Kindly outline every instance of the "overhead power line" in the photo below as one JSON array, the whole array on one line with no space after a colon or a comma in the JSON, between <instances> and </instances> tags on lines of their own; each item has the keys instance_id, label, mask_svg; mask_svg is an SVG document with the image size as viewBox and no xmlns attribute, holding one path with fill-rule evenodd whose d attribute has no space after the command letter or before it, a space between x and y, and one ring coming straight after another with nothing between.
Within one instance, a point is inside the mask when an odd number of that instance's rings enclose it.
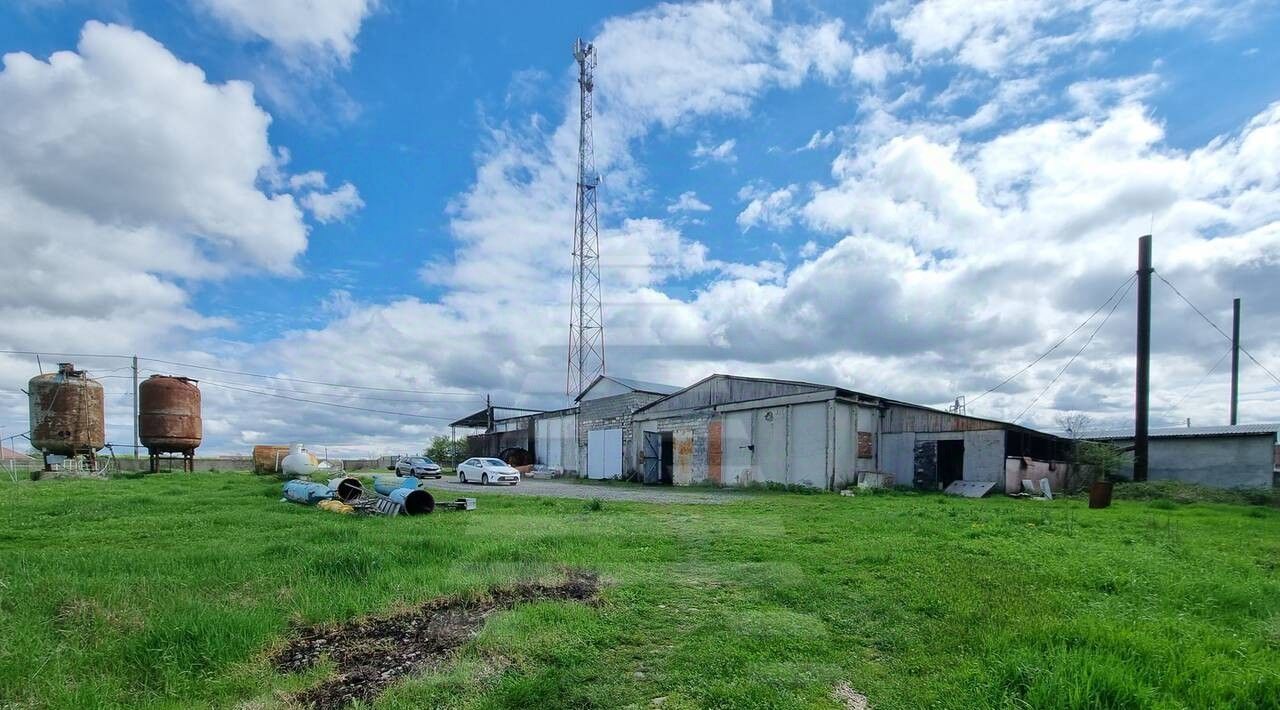
<instances>
[{"instance_id":1,"label":"overhead power line","mask_svg":"<svg viewBox=\"0 0 1280 710\"><path fill-rule=\"evenodd\" d=\"M359 390L452 396L476 397L480 394L472 392L442 391L434 391L400 388L377 387L327 382L306 379L233 370L227 369L139 356L138 360L170 365L243 376L280 381Z\"/></svg>"},{"instance_id":2,"label":"overhead power line","mask_svg":"<svg viewBox=\"0 0 1280 710\"><path fill-rule=\"evenodd\" d=\"M1039 401L1058 380L1091 343L1097 334L1124 300L1130 289L1126 288L1123 294L1119 297L1103 319L1089 335L1086 340L1052 379L1020 413L1012 421L1016 423Z\"/></svg>"},{"instance_id":3,"label":"overhead power line","mask_svg":"<svg viewBox=\"0 0 1280 710\"><path fill-rule=\"evenodd\" d=\"M319 386L369 391L479 398L484 397L480 392L423 390L397 387L382 387L346 384L241 371L191 363L139 356L137 360L213 372L286 382L307 384ZM134 356L128 355L79 353L64 353L18 350L0 350L0 354L88 358L116 358L130 360ZM114 372L125 368L117 368Z\"/></svg>"},{"instance_id":4,"label":"overhead power line","mask_svg":"<svg viewBox=\"0 0 1280 710\"><path fill-rule=\"evenodd\" d=\"M446 421L453 421L455 417L434 416L360 407L316 400L294 397L277 393L209 382L213 386L219 388L298 402L339 408L378 414L427 420Z\"/></svg>"},{"instance_id":5,"label":"overhead power line","mask_svg":"<svg viewBox=\"0 0 1280 710\"><path fill-rule=\"evenodd\" d=\"M1181 406L1198 388L1202 384L1210 377L1232 352L1231 348L1228 348L1206 372L1177 402L1170 410L1177 412Z\"/></svg>"},{"instance_id":6,"label":"overhead power line","mask_svg":"<svg viewBox=\"0 0 1280 710\"><path fill-rule=\"evenodd\" d=\"M468 400L460 399L450 400L411 398L391 398L359 393L333 392L318 392L303 390L288 390L287 394L328 397L338 397L363 400L427 405L438 404L445 404L455 406L467 404ZM198 381L203 384L233 386L251 386L246 383L232 382L220 382L203 378ZM155 370L147 369L143 371L150 374L165 374ZM483 397L474 397L475 402L483 403Z\"/></svg>"},{"instance_id":7,"label":"overhead power line","mask_svg":"<svg viewBox=\"0 0 1280 710\"><path fill-rule=\"evenodd\" d=\"M986 396L996 391L1033 367L1055 351L1090 322L1115 299L1122 289L1126 289L1138 277L1132 273L1125 281L1121 283L1101 305L1083 321L1062 338L1024 367L1006 378L998 384L979 395L968 400L967 404L971 405Z\"/></svg>"},{"instance_id":8,"label":"overhead power line","mask_svg":"<svg viewBox=\"0 0 1280 710\"><path fill-rule=\"evenodd\" d=\"M1168 280L1156 271L1155 275L1198 315L1229 342L1232 342L1232 338ZM1280 385L1280 377L1254 357L1242 344L1239 349L1256 365Z\"/></svg>"}]
</instances>

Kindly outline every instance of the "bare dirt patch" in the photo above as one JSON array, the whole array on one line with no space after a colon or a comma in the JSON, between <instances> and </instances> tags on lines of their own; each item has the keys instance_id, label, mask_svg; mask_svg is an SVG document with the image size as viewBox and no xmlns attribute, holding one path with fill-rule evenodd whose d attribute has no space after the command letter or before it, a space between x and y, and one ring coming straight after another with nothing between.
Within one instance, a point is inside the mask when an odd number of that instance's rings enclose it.
<instances>
[{"instance_id":1,"label":"bare dirt patch","mask_svg":"<svg viewBox=\"0 0 1280 710\"><path fill-rule=\"evenodd\" d=\"M298 703L313 708L339 708L357 700L369 701L401 677L445 663L454 651L472 639L492 613L526 602L545 600L596 601L600 581L595 573L568 570L565 581L549 584L529 582L494 589L482 597L471 599L448 598L432 600L411 611L380 617L366 617L338 625L300 628L285 647L272 656L271 661L277 672L290 673L308 670L325 658L331 660L336 669L335 673L315 686L299 692L291 698Z\"/></svg>"},{"instance_id":2,"label":"bare dirt patch","mask_svg":"<svg viewBox=\"0 0 1280 710\"><path fill-rule=\"evenodd\" d=\"M871 710L872 707L869 702L867 696L853 689L848 682L842 681L836 685L833 694L833 698L844 705L847 710Z\"/></svg>"}]
</instances>

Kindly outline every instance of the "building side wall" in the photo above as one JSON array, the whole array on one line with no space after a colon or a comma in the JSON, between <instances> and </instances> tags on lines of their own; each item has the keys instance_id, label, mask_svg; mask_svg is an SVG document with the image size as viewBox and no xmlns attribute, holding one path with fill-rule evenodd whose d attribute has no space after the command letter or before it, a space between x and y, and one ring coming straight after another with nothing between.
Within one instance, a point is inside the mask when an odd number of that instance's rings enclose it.
<instances>
[{"instance_id":1,"label":"building side wall","mask_svg":"<svg viewBox=\"0 0 1280 710\"><path fill-rule=\"evenodd\" d=\"M713 378L674 394L647 411L654 412L676 412L682 410L709 407L717 405L820 391L825 388L815 386L786 382L746 380L722 376Z\"/></svg>"},{"instance_id":2,"label":"building side wall","mask_svg":"<svg viewBox=\"0 0 1280 710\"><path fill-rule=\"evenodd\" d=\"M906 432L925 433L958 432L977 430L990 430L1002 428L999 423L961 415L897 404L886 407L881 429L884 433L901 433Z\"/></svg>"},{"instance_id":3,"label":"building side wall","mask_svg":"<svg viewBox=\"0 0 1280 710\"><path fill-rule=\"evenodd\" d=\"M784 481L788 484L824 489L828 488L831 469L830 458L832 441L829 436L829 402L791 405L787 421L788 435Z\"/></svg>"},{"instance_id":4,"label":"building side wall","mask_svg":"<svg viewBox=\"0 0 1280 710\"><path fill-rule=\"evenodd\" d=\"M577 421L577 414L539 417L535 421L535 454L537 463L571 472L578 472Z\"/></svg>"},{"instance_id":5,"label":"building side wall","mask_svg":"<svg viewBox=\"0 0 1280 710\"><path fill-rule=\"evenodd\" d=\"M668 418L636 422L629 427L631 439L637 442L643 441L643 432L672 433L673 447L673 482L679 485L696 484L710 481L709 454L709 425L714 415L709 411ZM625 466L639 472L643 472L643 447L638 444L627 455ZM722 424L722 456L730 456L729 466L735 465L737 448L724 438L723 427L724 421L720 420ZM721 477L726 475L725 464L722 459Z\"/></svg>"},{"instance_id":6,"label":"building side wall","mask_svg":"<svg viewBox=\"0 0 1280 710\"><path fill-rule=\"evenodd\" d=\"M587 461L587 431L620 428L623 435L623 451L622 474L624 478L642 473L642 466L637 466L639 449L632 425L632 415L640 408L662 397L656 394L631 391L623 394L580 402L578 410L577 433L578 462Z\"/></svg>"},{"instance_id":7,"label":"building side wall","mask_svg":"<svg viewBox=\"0 0 1280 710\"><path fill-rule=\"evenodd\" d=\"M841 402L832 402L833 429L832 433L833 473L834 482L837 489L843 488L856 483L857 460L857 441L858 407Z\"/></svg>"},{"instance_id":8,"label":"building side wall","mask_svg":"<svg viewBox=\"0 0 1280 710\"><path fill-rule=\"evenodd\" d=\"M1005 447L1005 430L991 430L987 431L966 431L963 437L965 448L963 470L963 481L993 481L997 483L996 490L1003 490L1005 483L1006 464Z\"/></svg>"},{"instance_id":9,"label":"building side wall","mask_svg":"<svg viewBox=\"0 0 1280 710\"><path fill-rule=\"evenodd\" d=\"M911 486L914 476L914 463L916 436L914 432L893 433L881 434L878 442L880 447L879 462L880 470L885 473L891 473L894 477L894 484L900 486Z\"/></svg>"},{"instance_id":10,"label":"building side wall","mask_svg":"<svg viewBox=\"0 0 1280 710\"><path fill-rule=\"evenodd\" d=\"M1172 480L1224 488L1245 487L1269 487L1273 483L1275 438L1270 434L1236 436L1167 438L1150 439L1149 444L1149 480ZM1123 477L1132 479L1132 467L1131 463L1118 473ZM1132 440L1112 442L1121 446L1132 446Z\"/></svg>"}]
</instances>

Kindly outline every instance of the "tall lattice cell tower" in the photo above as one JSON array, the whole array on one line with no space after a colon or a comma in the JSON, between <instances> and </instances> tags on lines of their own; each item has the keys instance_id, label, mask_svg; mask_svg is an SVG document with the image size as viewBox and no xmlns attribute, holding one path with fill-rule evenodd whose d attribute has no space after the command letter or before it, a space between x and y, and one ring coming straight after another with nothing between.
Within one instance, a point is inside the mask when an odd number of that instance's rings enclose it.
<instances>
[{"instance_id":1,"label":"tall lattice cell tower","mask_svg":"<svg viewBox=\"0 0 1280 710\"><path fill-rule=\"evenodd\" d=\"M596 62L594 46L579 39L574 43L574 56L579 69L580 105L580 129L575 204L575 219L573 253L573 270L566 393L574 399L601 374L605 372L604 334L599 267L599 251L597 190L600 180L595 168L592 125L593 96L593 79Z\"/></svg>"}]
</instances>

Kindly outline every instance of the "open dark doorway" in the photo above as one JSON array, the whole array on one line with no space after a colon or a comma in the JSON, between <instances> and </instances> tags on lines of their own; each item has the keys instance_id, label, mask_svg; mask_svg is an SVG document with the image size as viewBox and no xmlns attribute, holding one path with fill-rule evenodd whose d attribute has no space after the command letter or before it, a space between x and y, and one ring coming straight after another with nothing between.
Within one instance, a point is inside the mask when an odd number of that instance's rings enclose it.
<instances>
[{"instance_id":1,"label":"open dark doorway","mask_svg":"<svg viewBox=\"0 0 1280 710\"><path fill-rule=\"evenodd\" d=\"M964 445L963 440L938 440L937 445L937 463L938 482L943 490L953 482L963 479Z\"/></svg>"},{"instance_id":2,"label":"open dark doorway","mask_svg":"<svg viewBox=\"0 0 1280 710\"><path fill-rule=\"evenodd\" d=\"M673 432L661 432L661 467L660 476L661 484L666 485L673 485L673 463L674 457Z\"/></svg>"}]
</instances>

